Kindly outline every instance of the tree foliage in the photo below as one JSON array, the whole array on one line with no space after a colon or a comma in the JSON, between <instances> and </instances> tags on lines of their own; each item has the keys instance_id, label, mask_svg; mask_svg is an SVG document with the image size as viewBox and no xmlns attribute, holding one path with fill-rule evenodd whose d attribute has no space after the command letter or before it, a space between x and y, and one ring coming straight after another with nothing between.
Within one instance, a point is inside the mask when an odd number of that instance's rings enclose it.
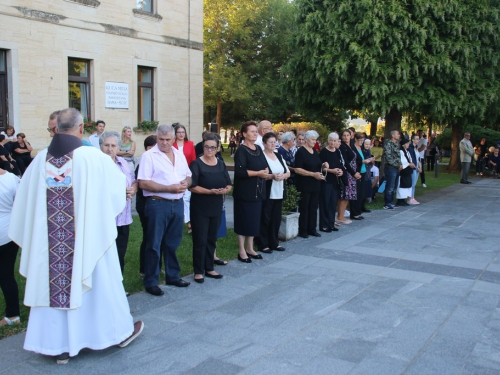
<instances>
[{"instance_id":1,"label":"tree foliage","mask_svg":"<svg viewBox=\"0 0 500 375\"><path fill-rule=\"evenodd\" d=\"M293 6L286 0L204 0L204 100L206 106L217 107L217 122L223 121L222 110L234 111L227 118L229 119L240 116L240 120L246 118L258 118L281 119L289 106L287 101L281 94L280 74L282 65L288 59L288 50L284 44L290 29L289 25L292 18Z\"/></svg>"},{"instance_id":2,"label":"tree foliage","mask_svg":"<svg viewBox=\"0 0 500 375\"><path fill-rule=\"evenodd\" d=\"M303 105L316 108L331 107L364 110L385 115L387 121L386 132L400 126L402 112L418 112L442 123L474 118L483 118L487 111L500 113L492 104L498 102L500 58L500 33L499 0L297 0L298 14L296 22L298 26L292 45L293 54L285 69L290 88Z\"/></svg>"}]
</instances>

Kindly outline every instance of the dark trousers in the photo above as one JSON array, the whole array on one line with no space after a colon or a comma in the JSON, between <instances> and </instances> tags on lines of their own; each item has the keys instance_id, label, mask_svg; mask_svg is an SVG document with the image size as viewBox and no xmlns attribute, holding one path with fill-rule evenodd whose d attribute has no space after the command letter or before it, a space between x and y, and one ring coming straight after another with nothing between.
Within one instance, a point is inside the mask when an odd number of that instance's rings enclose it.
<instances>
[{"instance_id":1,"label":"dark trousers","mask_svg":"<svg viewBox=\"0 0 500 375\"><path fill-rule=\"evenodd\" d=\"M17 165L17 163L14 159L14 161L6 161L0 160L0 167L8 172L15 174L16 176L20 176L22 174L21 173ZM12 169L11 167L12 164Z\"/></svg>"},{"instance_id":2,"label":"dark trousers","mask_svg":"<svg viewBox=\"0 0 500 375\"><path fill-rule=\"evenodd\" d=\"M423 158L420 159L421 171L420 176L422 185L423 184L425 184L425 169L424 167L425 163L425 159Z\"/></svg>"},{"instance_id":3,"label":"dark trousers","mask_svg":"<svg viewBox=\"0 0 500 375\"><path fill-rule=\"evenodd\" d=\"M476 162L476 173L482 173L483 171L483 157L478 156Z\"/></svg>"},{"instance_id":4,"label":"dark trousers","mask_svg":"<svg viewBox=\"0 0 500 375\"><path fill-rule=\"evenodd\" d=\"M129 237L129 225L125 225L121 226L117 226L117 234L116 243L118 254L122 275L123 275L125 262L125 256L127 248Z\"/></svg>"},{"instance_id":5,"label":"dark trousers","mask_svg":"<svg viewBox=\"0 0 500 375\"><path fill-rule=\"evenodd\" d=\"M384 193L384 201L385 205L393 204L394 200L394 196L397 189L399 172L397 169L390 167L385 167L384 172L385 179L386 181L386 185Z\"/></svg>"},{"instance_id":6,"label":"dark trousers","mask_svg":"<svg viewBox=\"0 0 500 375\"><path fill-rule=\"evenodd\" d=\"M158 286L160 252L163 250L166 278L166 282L175 282L179 280L180 266L176 254L177 249L181 243L183 230L184 218L184 203L182 199L178 200L174 202L170 201L147 198L145 210L146 216L148 221L147 226L147 238L145 256L145 275L143 281L145 287Z\"/></svg>"},{"instance_id":7,"label":"dark trousers","mask_svg":"<svg viewBox=\"0 0 500 375\"><path fill-rule=\"evenodd\" d=\"M361 178L357 180L356 181L356 186L357 200L349 202L350 206L350 216L358 216L362 214L362 209L366 208L365 207L365 201L366 195L364 187L364 182L365 174L367 173L363 173Z\"/></svg>"},{"instance_id":8,"label":"dark trousers","mask_svg":"<svg viewBox=\"0 0 500 375\"><path fill-rule=\"evenodd\" d=\"M193 268L195 274L203 274L214 270L214 254L216 247L218 229L220 225L222 211L219 215L210 217L202 215L198 212L191 211L192 238L193 244Z\"/></svg>"},{"instance_id":9,"label":"dark trousers","mask_svg":"<svg viewBox=\"0 0 500 375\"><path fill-rule=\"evenodd\" d=\"M145 255L147 235L147 218L144 211L138 210L137 212L139 216L142 228L142 239L140 247L140 267L139 272L142 274L146 273L145 272ZM162 248L160 252L159 268L161 269L163 254L163 253L165 249Z\"/></svg>"},{"instance_id":10,"label":"dark trousers","mask_svg":"<svg viewBox=\"0 0 500 375\"><path fill-rule=\"evenodd\" d=\"M339 195L339 191L335 189L334 185L326 182L321 182L321 190L319 200L319 227L322 229L329 229L334 228L336 211Z\"/></svg>"},{"instance_id":11,"label":"dark trousers","mask_svg":"<svg viewBox=\"0 0 500 375\"><path fill-rule=\"evenodd\" d=\"M303 235L316 232L317 220L317 215L319 200L319 191L317 192L301 192L301 197L299 203L299 234Z\"/></svg>"},{"instance_id":12,"label":"dark trousers","mask_svg":"<svg viewBox=\"0 0 500 375\"><path fill-rule=\"evenodd\" d=\"M254 239L259 250L268 248L271 249L276 249L279 245L278 235L281 222L282 199L268 199L262 202L263 204L261 213L260 230L259 236Z\"/></svg>"},{"instance_id":13,"label":"dark trousers","mask_svg":"<svg viewBox=\"0 0 500 375\"><path fill-rule=\"evenodd\" d=\"M33 159L32 160L31 156L27 155L28 156L18 156L14 157L21 174L24 174L25 171L28 167Z\"/></svg>"},{"instance_id":14,"label":"dark trousers","mask_svg":"<svg viewBox=\"0 0 500 375\"><path fill-rule=\"evenodd\" d=\"M4 295L6 307L5 316L8 317L15 317L20 315L18 286L14 274L14 270L17 257L18 246L12 241L4 245L0 246L0 286Z\"/></svg>"},{"instance_id":15,"label":"dark trousers","mask_svg":"<svg viewBox=\"0 0 500 375\"><path fill-rule=\"evenodd\" d=\"M427 171L434 171L435 157L435 156L428 155L427 157L426 155L427 163Z\"/></svg>"}]
</instances>

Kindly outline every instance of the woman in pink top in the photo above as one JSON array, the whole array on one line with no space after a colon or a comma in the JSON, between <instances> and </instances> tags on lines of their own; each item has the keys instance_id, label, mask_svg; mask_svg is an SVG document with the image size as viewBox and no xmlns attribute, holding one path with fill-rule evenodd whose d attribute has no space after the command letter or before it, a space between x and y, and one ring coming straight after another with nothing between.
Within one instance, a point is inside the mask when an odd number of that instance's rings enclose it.
<instances>
[{"instance_id":1,"label":"woman in pink top","mask_svg":"<svg viewBox=\"0 0 500 375\"><path fill-rule=\"evenodd\" d=\"M196 159L196 154L193 142L188 140L187 131L185 127L178 123L172 124L175 130L175 141L173 146L180 151L182 151L186 159L188 166ZM183 197L184 205L184 222L187 223L188 233L191 233L190 212L190 206L191 192L187 189Z\"/></svg>"}]
</instances>

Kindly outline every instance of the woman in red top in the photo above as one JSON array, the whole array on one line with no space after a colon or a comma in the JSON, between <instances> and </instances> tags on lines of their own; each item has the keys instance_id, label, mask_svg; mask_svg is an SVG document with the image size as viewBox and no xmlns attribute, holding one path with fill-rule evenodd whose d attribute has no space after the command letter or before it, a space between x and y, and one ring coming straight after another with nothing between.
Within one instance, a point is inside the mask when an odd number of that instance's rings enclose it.
<instances>
[{"instance_id":1,"label":"woman in red top","mask_svg":"<svg viewBox=\"0 0 500 375\"><path fill-rule=\"evenodd\" d=\"M178 123L172 125L175 129L175 141L173 145L178 150L182 151L186 159L188 166L196 159L196 154L193 142L188 140L187 132L185 127ZM191 192L187 189L183 197L184 203L184 222L187 223L188 233L191 233L190 212L190 204Z\"/></svg>"}]
</instances>

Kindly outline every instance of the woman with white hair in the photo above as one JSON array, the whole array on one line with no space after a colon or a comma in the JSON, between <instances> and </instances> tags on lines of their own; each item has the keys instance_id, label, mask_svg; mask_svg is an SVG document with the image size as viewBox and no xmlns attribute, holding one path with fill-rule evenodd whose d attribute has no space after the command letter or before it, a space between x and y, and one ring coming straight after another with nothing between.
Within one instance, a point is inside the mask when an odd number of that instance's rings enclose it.
<instances>
[{"instance_id":1,"label":"woman with white hair","mask_svg":"<svg viewBox=\"0 0 500 375\"><path fill-rule=\"evenodd\" d=\"M347 183L346 172L342 162L342 157L338 148L340 144L340 140L337 132L329 133L327 146L320 151L320 157L322 162L330 165L326 170L326 178L321 183L321 190L319 203L320 219L320 231L326 232L339 231L335 226L335 219L336 209L340 192L340 181L342 178L344 186Z\"/></svg>"},{"instance_id":2,"label":"woman with white hair","mask_svg":"<svg viewBox=\"0 0 500 375\"><path fill-rule=\"evenodd\" d=\"M322 168L330 168L327 162L323 163L318 153L313 149L319 135L315 130L310 130L305 133L305 144L297 152L295 156L295 168L297 188L301 194L299 205L299 237L308 238L309 236L322 237L317 231L317 213L319 201L320 187L320 182L324 180L322 172Z\"/></svg>"},{"instance_id":3,"label":"woman with white hair","mask_svg":"<svg viewBox=\"0 0 500 375\"><path fill-rule=\"evenodd\" d=\"M294 170L295 164L295 154L294 145L296 137L293 132L285 132L282 137L282 145L278 148L278 152L281 156L285 162L291 174L286 183L295 185L295 174Z\"/></svg>"},{"instance_id":4,"label":"woman with white hair","mask_svg":"<svg viewBox=\"0 0 500 375\"><path fill-rule=\"evenodd\" d=\"M133 221L132 217L131 208L132 197L137 193L138 184L135 178L133 170L130 169L127 161L123 158L117 155L121 142L121 137L117 132L111 131L105 131L99 139L99 144L102 152L110 156L113 161L116 165L126 177L126 205L123 211L116 217L117 234L116 243L122 276L124 271L125 257L127 247L129 238L129 229L130 225Z\"/></svg>"},{"instance_id":5,"label":"woman with white hair","mask_svg":"<svg viewBox=\"0 0 500 375\"><path fill-rule=\"evenodd\" d=\"M117 156L121 157L128 162L131 171L135 171L135 161L134 156L136 149L136 142L131 139L132 135L132 130L130 126L125 126L122 130L121 140L121 144L120 148L117 152Z\"/></svg>"}]
</instances>

